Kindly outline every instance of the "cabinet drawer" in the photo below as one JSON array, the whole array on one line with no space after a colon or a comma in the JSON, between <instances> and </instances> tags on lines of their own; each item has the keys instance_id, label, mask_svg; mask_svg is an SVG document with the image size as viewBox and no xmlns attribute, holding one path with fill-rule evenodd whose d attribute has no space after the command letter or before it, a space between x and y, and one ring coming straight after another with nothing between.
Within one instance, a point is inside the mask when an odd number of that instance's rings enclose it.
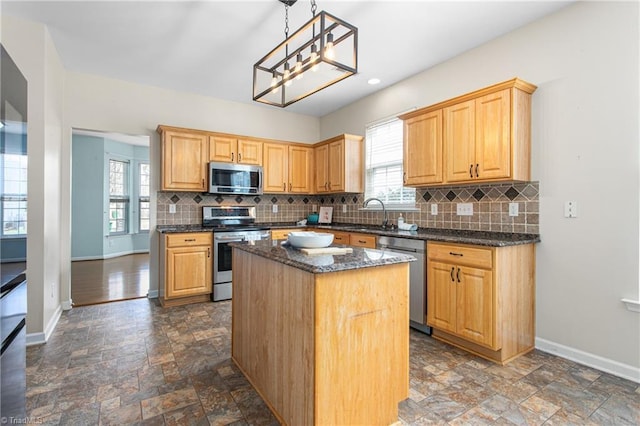
<instances>
[{"instance_id":1,"label":"cabinet drawer","mask_svg":"<svg viewBox=\"0 0 640 426\"><path fill-rule=\"evenodd\" d=\"M349 245L350 243L350 237L349 233L341 232L331 232L334 234L334 238L333 243L336 244L342 244Z\"/></svg>"},{"instance_id":2,"label":"cabinet drawer","mask_svg":"<svg viewBox=\"0 0 640 426\"><path fill-rule=\"evenodd\" d=\"M189 246L212 245L212 238L213 234L209 232L204 232L200 233L186 233L166 234L166 247L182 247Z\"/></svg>"},{"instance_id":3,"label":"cabinet drawer","mask_svg":"<svg viewBox=\"0 0 640 426\"><path fill-rule=\"evenodd\" d=\"M359 234L352 233L350 236L350 245L354 246L370 248L376 248L376 237L371 235L363 234Z\"/></svg>"},{"instance_id":4,"label":"cabinet drawer","mask_svg":"<svg viewBox=\"0 0 640 426\"><path fill-rule=\"evenodd\" d=\"M427 252L429 260L434 260L487 269L492 269L492 249L488 248L480 248L472 246L454 245L435 243L428 242L427 247Z\"/></svg>"},{"instance_id":5,"label":"cabinet drawer","mask_svg":"<svg viewBox=\"0 0 640 426\"><path fill-rule=\"evenodd\" d=\"M274 240L288 239L288 234L292 231L302 231L306 230L302 228L297 228L295 229L272 229L271 232L271 239Z\"/></svg>"}]
</instances>

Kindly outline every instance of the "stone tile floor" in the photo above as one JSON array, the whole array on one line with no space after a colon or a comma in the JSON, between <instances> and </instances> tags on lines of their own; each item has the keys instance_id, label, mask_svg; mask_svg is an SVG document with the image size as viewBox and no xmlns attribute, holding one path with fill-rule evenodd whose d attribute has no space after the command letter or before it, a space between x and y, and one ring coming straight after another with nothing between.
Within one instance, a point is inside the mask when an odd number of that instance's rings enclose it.
<instances>
[{"instance_id":1,"label":"stone tile floor","mask_svg":"<svg viewBox=\"0 0 640 426\"><path fill-rule=\"evenodd\" d=\"M190 424L195 425L274 425L278 423L264 403L230 359L230 302L205 303L171 308L160 308L154 300L139 299L127 301L75 308L63 314L48 343L27 348L27 413L33 423L69 425L125 424L158 425ZM400 403L400 423L414 425L474 424L519 425L640 425L640 385L536 350L502 368L412 330L410 336L410 398Z\"/></svg>"}]
</instances>

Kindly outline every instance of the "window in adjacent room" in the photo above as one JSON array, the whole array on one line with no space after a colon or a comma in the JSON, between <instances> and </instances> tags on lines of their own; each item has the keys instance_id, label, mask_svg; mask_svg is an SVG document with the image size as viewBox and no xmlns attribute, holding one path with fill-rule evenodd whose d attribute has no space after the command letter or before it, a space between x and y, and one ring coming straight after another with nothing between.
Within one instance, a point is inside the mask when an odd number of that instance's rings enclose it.
<instances>
[{"instance_id":1,"label":"window in adjacent room","mask_svg":"<svg viewBox=\"0 0 640 426\"><path fill-rule=\"evenodd\" d=\"M1 236L26 236L27 232L27 155L2 153L0 156L0 166L3 177L3 187L0 188L2 225Z\"/></svg>"},{"instance_id":2,"label":"window in adjacent room","mask_svg":"<svg viewBox=\"0 0 640 426\"><path fill-rule=\"evenodd\" d=\"M110 235L124 234L128 232L129 228L129 209L128 172L129 162L111 159L109 161L109 231Z\"/></svg>"},{"instance_id":3,"label":"window in adjacent room","mask_svg":"<svg viewBox=\"0 0 640 426\"><path fill-rule=\"evenodd\" d=\"M149 197L150 193L150 169L149 164L144 163L140 163L139 168L139 231L148 231L150 228L150 201Z\"/></svg>"},{"instance_id":4,"label":"window in adjacent room","mask_svg":"<svg viewBox=\"0 0 640 426\"><path fill-rule=\"evenodd\" d=\"M415 208L415 188L403 188L403 123L400 119L392 118L367 126L365 138L366 152L366 177L365 198L375 197L383 201L388 208Z\"/></svg>"}]
</instances>

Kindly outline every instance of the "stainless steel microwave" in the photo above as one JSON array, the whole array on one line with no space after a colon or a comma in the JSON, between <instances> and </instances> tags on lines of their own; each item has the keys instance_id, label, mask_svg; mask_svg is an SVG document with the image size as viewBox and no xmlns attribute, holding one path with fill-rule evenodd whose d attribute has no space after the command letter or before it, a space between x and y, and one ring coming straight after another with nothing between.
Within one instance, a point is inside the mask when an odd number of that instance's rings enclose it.
<instances>
[{"instance_id":1,"label":"stainless steel microwave","mask_svg":"<svg viewBox=\"0 0 640 426\"><path fill-rule=\"evenodd\" d=\"M216 194L227 194L231 195L235 194L258 195L263 193L263 166L234 164L235 163L209 162L209 193Z\"/></svg>"}]
</instances>

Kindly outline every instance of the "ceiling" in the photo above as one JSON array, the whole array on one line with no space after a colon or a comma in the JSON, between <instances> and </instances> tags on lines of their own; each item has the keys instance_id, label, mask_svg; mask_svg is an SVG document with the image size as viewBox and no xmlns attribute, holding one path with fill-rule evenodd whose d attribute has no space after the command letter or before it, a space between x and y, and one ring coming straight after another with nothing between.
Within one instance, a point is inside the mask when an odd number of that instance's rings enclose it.
<instances>
[{"instance_id":1,"label":"ceiling","mask_svg":"<svg viewBox=\"0 0 640 426\"><path fill-rule=\"evenodd\" d=\"M179 1L10 1L2 0L2 13L40 22L47 25L65 68L71 71L100 75L137 83L199 94L232 101L262 105L252 101L252 66L284 39L284 5L277 0ZM499 2L477 1L363 1L317 0L318 11L325 10L359 28L359 73L288 107L287 111L320 117L417 73L562 8L572 1L513 1ZM311 18L310 2L299 0L289 11L290 33ZM366 82L375 77L382 81L373 87Z\"/></svg>"}]
</instances>

